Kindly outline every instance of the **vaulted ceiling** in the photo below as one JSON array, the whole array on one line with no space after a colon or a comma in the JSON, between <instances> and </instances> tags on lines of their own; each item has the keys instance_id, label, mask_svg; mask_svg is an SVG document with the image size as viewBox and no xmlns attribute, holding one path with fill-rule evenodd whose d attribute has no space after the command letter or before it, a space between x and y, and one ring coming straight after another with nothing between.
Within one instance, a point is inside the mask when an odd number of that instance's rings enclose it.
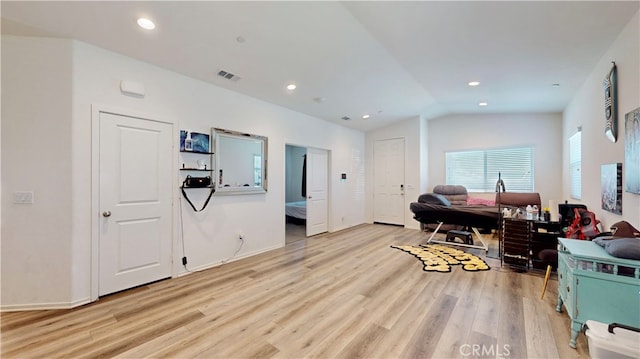
<instances>
[{"instance_id":1,"label":"vaulted ceiling","mask_svg":"<svg viewBox=\"0 0 640 359\"><path fill-rule=\"evenodd\" d=\"M276 2L268 1L102 1L98 2L78 1L1 1L2 34L52 36L76 39L204 81L306 114L364 131L416 116L431 118L447 114L501 113L510 112L561 112L616 37L640 7L637 1L350 1L345 2L323 1ZM140 17L148 17L157 25L153 31L141 29L135 22ZM222 70L237 76L234 81L217 75ZM291 83L298 85L294 91L284 88ZM479 81L479 86L468 86L469 81Z\"/></svg>"}]
</instances>

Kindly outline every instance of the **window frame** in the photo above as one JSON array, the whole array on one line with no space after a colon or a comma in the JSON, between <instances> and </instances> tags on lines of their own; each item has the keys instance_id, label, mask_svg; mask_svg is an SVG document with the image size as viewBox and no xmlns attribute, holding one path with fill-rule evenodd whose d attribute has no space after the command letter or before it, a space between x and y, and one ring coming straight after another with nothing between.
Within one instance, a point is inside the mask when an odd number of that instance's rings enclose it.
<instances>
[{"instance_id":1,"label":"window frame","mask_svg":"<svg viewBox=\"0 0 640 359\"><path fill-rule=\"evenodd\" d=\"M582 171L581 161L582 153L581 129L580 129L569 138L569 169L570 173L569 177L570 181L570 198L579 200L582 199L582 179L581 175Z\"/></svg>"}]
</instances>

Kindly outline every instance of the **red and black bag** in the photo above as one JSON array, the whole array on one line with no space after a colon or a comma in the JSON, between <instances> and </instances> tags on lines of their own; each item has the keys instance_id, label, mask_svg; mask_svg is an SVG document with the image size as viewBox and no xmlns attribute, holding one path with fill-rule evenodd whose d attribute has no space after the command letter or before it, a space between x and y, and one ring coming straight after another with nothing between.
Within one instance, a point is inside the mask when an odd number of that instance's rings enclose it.
<instances>
[{"instance_id":1,"label":"red and black bag","mask_svg":"<svg viewBox=\"0 0 640 359\"><path fill-rule=\"evenodd\" d=\"M589 239L593 238L599 234L600 232L597 227L598 221L597 221L594 213L585 209L581 208L574 208L574 218L572 223L567 229L566 236L567 238L580 239Z\"/></svg>"}]
</instances>

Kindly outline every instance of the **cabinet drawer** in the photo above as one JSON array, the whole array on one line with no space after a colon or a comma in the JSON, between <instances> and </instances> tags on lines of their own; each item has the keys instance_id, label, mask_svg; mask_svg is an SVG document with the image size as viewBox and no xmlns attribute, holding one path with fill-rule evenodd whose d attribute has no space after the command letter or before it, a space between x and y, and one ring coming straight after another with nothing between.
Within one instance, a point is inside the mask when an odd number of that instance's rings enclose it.
<instances>
[{"instance_id":1,"label":"cabinet drawer","mask_svg":"<svg viewBox=\"0 0 640 359\"><path fill-rule=\"evenodd\" d=\"M567 257L565 253L559 253L558 260L558 292L570 317L575 319L574 307L575 309L574 290L574 276Z\"/></svg>"},{"instance_id":2,"label":"cabinet drawer","mask_svg":"<svg viewBox=\"0 0 640 359\"><path fill-rule=\"evenodd\" d=\"M507 253L515 253L520 254L524 256L528 255L528 248L526 244L527 243L518 243L504 242L503 247L504 252Z\"/></svg>"},{"instance_id":3,"label":"cabinet drawer","mask_svg":"<svg viewBox=\"0 0 640 359\"><path fill-rule=\"evenodd\" d=\"M511 253L506 253L506 251L503 255L503 259L504 263L516 266L527 267L528 267L528 258L525 256L520 255Z\"/></svg>"}]
</instances>

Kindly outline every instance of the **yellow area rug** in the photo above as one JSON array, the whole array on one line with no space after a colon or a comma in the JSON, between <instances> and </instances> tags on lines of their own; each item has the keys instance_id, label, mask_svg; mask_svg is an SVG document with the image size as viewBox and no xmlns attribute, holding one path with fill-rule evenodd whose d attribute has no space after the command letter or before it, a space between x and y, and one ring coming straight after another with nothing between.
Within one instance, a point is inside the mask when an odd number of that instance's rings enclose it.
<instances>
[{"instance_id":1,"label":"yellow area rug","mask_svg":"<svg viewBox=\"0 0 640 359\"><path fill-rule=\"evenodd\" d=\"M490 268L486 262L480 258L472 254L467 253L461 250L447 246L438 244L428 244L420 246L404 245L393 245L390 247L398 249L413 255L424 263L424 271L433 272L431 271L442 272L451 272L451 265L461 265L464 270L469 271L478 271L489 270Z\"/></svg>"}]
</instances>

